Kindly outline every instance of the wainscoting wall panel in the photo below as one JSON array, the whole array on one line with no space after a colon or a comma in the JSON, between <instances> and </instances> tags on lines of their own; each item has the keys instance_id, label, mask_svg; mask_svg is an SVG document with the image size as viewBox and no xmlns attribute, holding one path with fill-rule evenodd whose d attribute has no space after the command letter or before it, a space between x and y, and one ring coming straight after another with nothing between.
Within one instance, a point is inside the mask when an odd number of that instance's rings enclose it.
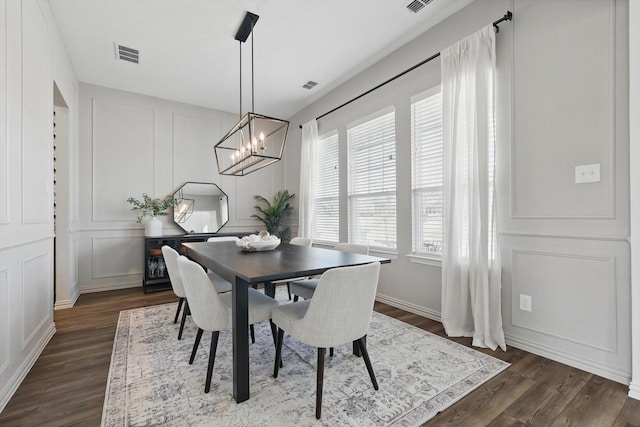
<instances>
[{"instance_id":1,"label":"wainscoting wall panel","mask_svg":"<svg viewBox=\"0 0 640 427\"><path fill-rule=\"evenodd\" d=\"M255 212L253 196L258 193L270 198L276 190L274 175L277 166L240 178L219 176L215 162L214 145L237 120L237 115L87 84L80 84L79 140L91 142L79 145L79 162L80 210L78 241L78 282L81 293L142 286L143 264L142 252L144 225L135 223L139 212L133 211L126 201L128 197L140 198L144 192L153 197L162 197L175 191L186 182L212 182L220 186L230 199L230 221L222 231L255 231L260 226L250 216ZM165 235L185 233L173 223L170 210L169 215L160 217ZM242 205L238 216L237 203Z\"/></svg>"},{"instance_id":2,"label":"wainscoting wall panel","mask_svg":"<svg viewBox=\"0 0 640 427\"><path fill-rule=\"evenodd\" d=\"M628 382L631 372L630 339L631 335L629 294L630 290L630 256L627 242L616 240L594 240L575 238L560 238L502 235L503 285L503 322L508 344L555 359L623 383ZM530 312L520 309L520 294L532 297L532 308Z\"/></svg>"},{"instance_id":3,"label":"wainscoting wall panel","mask_svg":"<svg viewBox=\"0 0 640 427\"><path fill-rule=\"evenodd\" d=\"M570 255L558 253L541 253L526 251L512 251L513 294L511 304L513 311L513 326L522 328L597 349L611 352L616 350L615 326L616 300L615 260L610 258ZM535 303L531 312L519 310L519 296L522 294L530 296ZM561 318L566 318L566 322L557 322Z\"/></svg>"},{"instance_id":4,"label":"wainscoting wall panel","mask_svg":"<svg viewBox=\"0 0 640 427\"><path fill-rule=\"evenodd\" d=\"M220 181L222 176L218 175L214 147L221 137L220 124L211 120L203 114L191 114L190 116L173 113L173 184L177 188L186 182L205 182L214 183L224 188Z\"/></svg>"},{"instance_id":5,"label":"wainscoting wall panel","mask_svg":"<svg viewBox=\"0 0 640 427\"><path fill-rule=\"evenodd\" d=\"M50 320L50 312L53 306L52 287L50 286L53 275L52 267L52 259L53 257L51 252L45 252L23 260L22 266L23 282L22 288L23 292L22 300L23 330L23 349L28 345L47 320Z\"/></svg>"},{"instance_id":6,"label":"wainscoting wall panel","mask_svg":"<svg viewBox=\"0 0 640 427\"><path fill-rule=\"evenodd\" d=\"M614 156L615 136L614 99L615 51L615 5L613 1L589 1L587 7L576 8L571 2L556 2L553 7L540 7L532 2L518 2L514 22L514 88L517 94L514 101L515 126L512 158L512 217L520 218L610 218L614 216L615 169ZM575 184L574 166L600 163L600 182L587 184ZM559 31L540 31L539 22L543 22ZM581 125L588 118L596 119L587 126ZM544 68L537 65L546 63L555 64ZM563 19L571 14L572 20Z\"/></svg>"},{"instance_id":7,"label":"wainscoting wall panel","mask_svg":"<svg viewBox=\"0 0 640 427\"><path fill-rule=\"evenodd\" d=\"M6 1L0 2L0 225L8 223L9 219L9 195L8 191L9 173L9 157L7 131L7 107L8 103L7 90L7 27Z\"/></svg>"},{"instance_id":8,"label":"wainscoting wall panel","mask_svg":"<svg viewBox=\"0 0 640 427\"><path fill-rule=\"evenodd\" d=\"M93 260L93 279L111 278L121 276L126 276L134 274L143 274L143 248L144 240L141 238L133 238L129 236L102 236L93 238L92 250Z\"/></svg>"},{"instance_id":9,"label":"wainscoting wall panel","mask_svg":"<svg viewBox=\"0 0 640 427\"><path fill-rule=\"evenodd\" d=\"M49 57L49 41L47 21L37 2L27 1L22 3L23 12L22 19L22 138L22 220L23 224L33 224L50 223L52 219L52 160L53 156L51 140L52 131L51 124L51 113L53 94L49 62L42 63L40 58ZM41 65L37 66L30 65L40 61ZM35 127L33 123L43 123ZM49 92L49 96L42 95ZM46 146L43 141L49 142Z\"/></svg>"},{"instance_id":10,"label":"wainscoting wall panel","mask_svg":"<svg viewBox=\"0 0 640 427\"><path fill-rule=\"evenodd\" d=\"M0 377L3 373L9 364L9 351L10 347L9 338L9 329L10 325L9 320L9 296L8 289L9 277L8 279L9 271L7 266L0 265Z\"/></svg>"},{"instance_id":11,"label":"wainscoting wall panel","mask_svg":"<svg viewBox=\"0 0 640 427\"><path fill-rule=\"evenodd\" d=\"M127 209L128 205L122 191L122 184L126 183L128 193L138 198L145 192L154 198L154 109L109 100L93 99L91 115L92 135L91 141L93 194L97 196L92 198L92 222L129 221L136 216Z\"/></svg>"}]
</instances>

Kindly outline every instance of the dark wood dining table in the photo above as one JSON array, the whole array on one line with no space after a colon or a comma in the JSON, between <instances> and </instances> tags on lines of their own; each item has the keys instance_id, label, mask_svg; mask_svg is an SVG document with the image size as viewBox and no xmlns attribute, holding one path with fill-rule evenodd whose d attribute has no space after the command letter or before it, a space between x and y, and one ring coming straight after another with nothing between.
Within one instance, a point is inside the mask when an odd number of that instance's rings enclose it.
<instances>
[{"instance_id":1,"label":"dark wood dining table","mask_svg":"<svg viewBox=\"0 0 640 427\"><path fill-rule=\"evenodd\" d=\"M274 250L258 252L245 252L233 242L199 242L195 243L183 243L187 257L216 273L232 283L233 393L237 404L250 398L249 376L248 291L249 286L260 283L271 284L276 281L308 276L318 275L332 268L367 264L373 262L389 263L390 259L313 247L306 247L282 243ZM265 291L273 297L273 292L268 285Z\"/></svg>"}]
</instances>

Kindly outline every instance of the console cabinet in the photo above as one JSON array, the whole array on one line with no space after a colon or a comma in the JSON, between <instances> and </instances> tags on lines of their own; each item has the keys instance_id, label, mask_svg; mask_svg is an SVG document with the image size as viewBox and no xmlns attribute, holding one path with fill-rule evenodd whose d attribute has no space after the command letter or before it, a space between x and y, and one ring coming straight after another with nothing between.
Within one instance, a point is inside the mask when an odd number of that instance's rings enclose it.
<instances>
[{"instance_id":1,"label":"console cabinet","mask_svg":"<svg viewBox=\"0 0 640 427\"><path fill-rule=\"evenodd\" d=\"M234 236L241 237L248 233L216 233L214 234L201 234L175 235L152 237L144 237L144 264L143 287L144 293L171 289L171 284L161 249L163 245L168 245L180 253L182 253L182 242L205 242L209 237L220 236Z\"/></svg>"}]
</instances>

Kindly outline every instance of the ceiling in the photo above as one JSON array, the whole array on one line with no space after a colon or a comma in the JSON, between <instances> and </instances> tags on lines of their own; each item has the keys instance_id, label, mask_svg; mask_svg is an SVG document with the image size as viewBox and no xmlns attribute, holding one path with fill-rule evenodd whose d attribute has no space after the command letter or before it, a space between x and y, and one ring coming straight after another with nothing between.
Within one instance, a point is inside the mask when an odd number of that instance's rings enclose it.
<instances>
[{"instance_id":1,"label":"ceiling","mask_svg":"<svg viewBox=\"0 0 640 427\"><path fill-rule=\"evenodd\" d=\"M254 74L255 112L275 117L288 118L355 75L471 2L473 0L434 0L416 14L406 8L410 0L49 0L53 13L78 79L84 82L239 114L239 43L234 37L247 11L260 15L254 30ZM243 45L243 113L251 108L251 37ZM116 59L115 43L140 50L140 63L136 64ZM319 84L310 91L301 87L310 79Z\"/></svg>"}]
</instances>

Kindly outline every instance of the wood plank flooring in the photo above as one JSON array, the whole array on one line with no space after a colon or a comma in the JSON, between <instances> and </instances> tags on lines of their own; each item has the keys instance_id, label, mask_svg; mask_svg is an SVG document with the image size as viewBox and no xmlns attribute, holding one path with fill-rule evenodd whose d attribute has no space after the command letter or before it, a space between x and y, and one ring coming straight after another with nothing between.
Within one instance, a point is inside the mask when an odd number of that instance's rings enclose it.
<instances>
[{"instance_id":1,"label":"wood plank flooring","mask_svg":"<svg viewBox=\"0 0 640 427\"><path fill-rule=\"evenodd\" d=\"M117 319L121 310L176 301L176 297L169 291L144 295L139 288L82 295L74 308L55 311L57 332L0 416L0 426L99 426ZM524 351L511 347L505 352L480 350L511 363L509 368L425 424L429 426L507 426L524 425L543 426L591 426L640 427L640 402L627 397L628 387ZM376 303L375 310L444 337L442 324L381 303ZM469 346L471 339L453 339L457 342Z\"/></svg>"}]
</instances>

